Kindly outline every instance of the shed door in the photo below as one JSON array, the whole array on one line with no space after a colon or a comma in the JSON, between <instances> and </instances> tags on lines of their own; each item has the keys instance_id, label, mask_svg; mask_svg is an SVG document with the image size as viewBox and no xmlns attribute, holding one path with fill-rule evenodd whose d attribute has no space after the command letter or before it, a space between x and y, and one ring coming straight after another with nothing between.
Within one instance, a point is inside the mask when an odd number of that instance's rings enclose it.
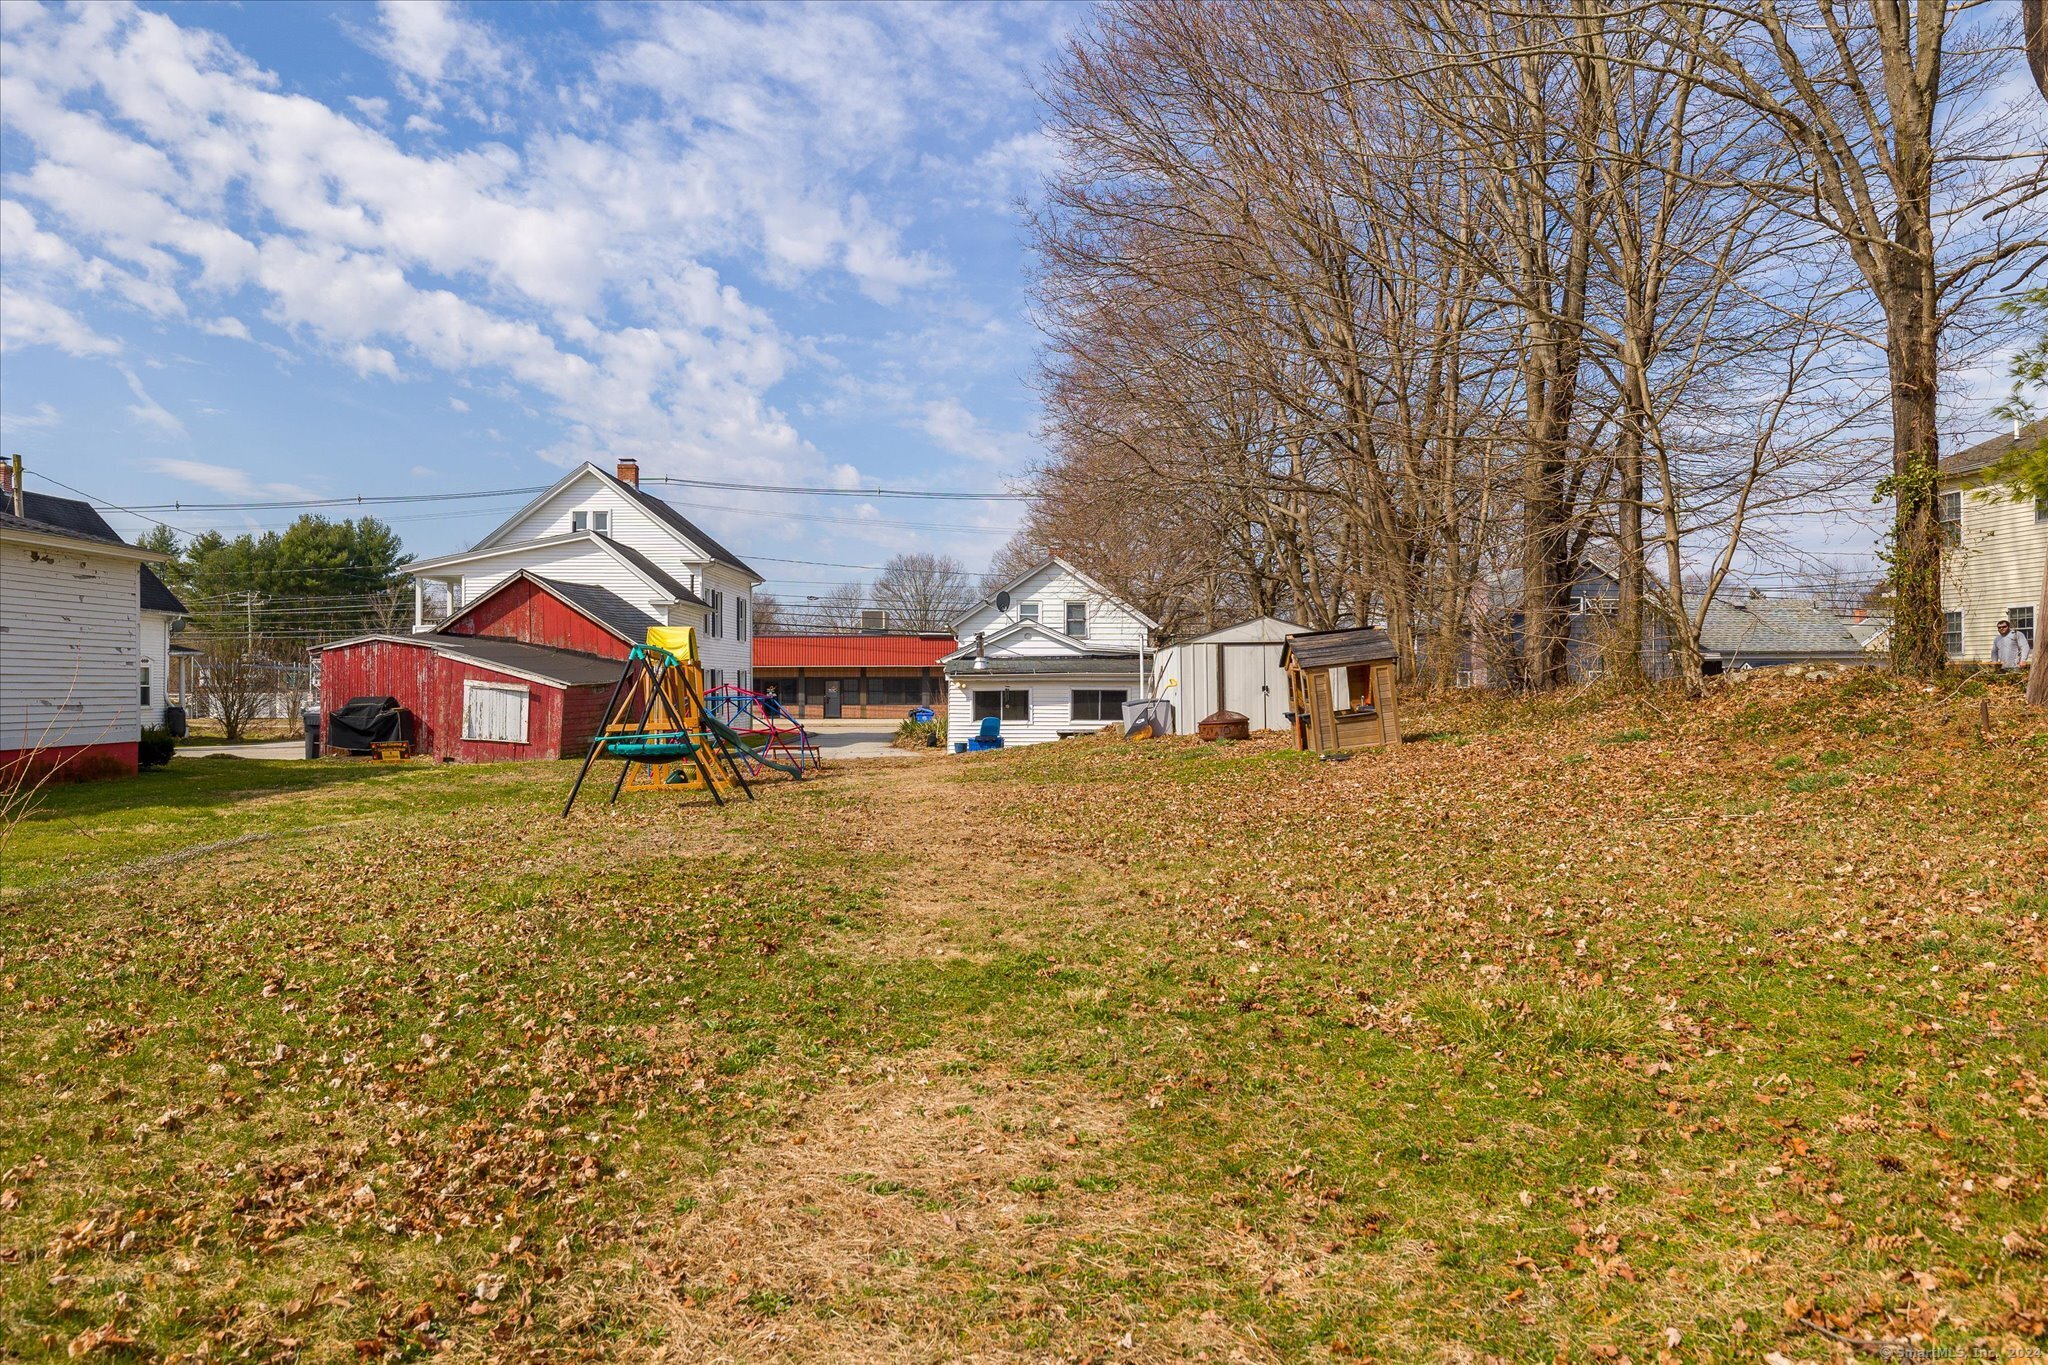
<instances>
[{"instance_id":1,"label":"shed door","mask_svg":"<svg viewBox=\"0 0 2048 1365\"><path fill-rule=\"evenodd\" d=\"M509 685L468 681L464 683L463 739L524 744L528 742L529 687L522 685Z\"/></svg>"},{"instance_id":2,"label":"shed door","mask_svg":"<svg viewBox=\"0 0 2048 1365\"><path fill-rule=\"evenodd\" d=\"M1279 668L1280 645L1247 645L1232 644L1221 646L1223 685L1222 708L1246 716L1255 730L1278 729L1285 709L1284 680Z\"/></svg>"}]
</instances>

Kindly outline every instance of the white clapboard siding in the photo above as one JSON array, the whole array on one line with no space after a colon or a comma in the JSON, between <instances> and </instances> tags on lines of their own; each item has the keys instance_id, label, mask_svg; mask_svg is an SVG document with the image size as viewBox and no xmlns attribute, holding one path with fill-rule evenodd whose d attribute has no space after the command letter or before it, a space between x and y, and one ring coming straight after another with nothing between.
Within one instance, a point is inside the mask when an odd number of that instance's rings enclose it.
<instances>
[{"instance_id":1,"label":"white clapboard siding","mask_svg":"<svg viewBox=\"0 0 2048 1365\"><path fill-rule=\"evenodd\" d=\"M530 688L523 684L498 684L475 681L464 681L463 740L521 743L528 743Z\"/></svg>"},{"instance_id":2,"label":"white clapboard siding","mask_svg":"<svg viewBox=\"0 0 2048 1365\"><path fill-rule=\"evenodd\" d=\"M1025 745L1057 740L1063 732L1096 730L1120 720L1120 715L1109 720L1074 720L1072 710L1072 693L1076 690L1125 690L1128 700L1137 700L1144 694L1135 673L1135 661L1131 670L1109 673L1063 676L1055 680L1041 679L956 678L949 680L947 717L949 745L965 742L978 733L981 722L973 718L973 693L977 691L1026 690L1032 695L1029 721L1002 721L1000 730L1006 745Z\"/></svg>"},{"instance_id":3,"label":"white clapboard siding","mask_svg":"<svg viewBox=\"0 0 2048 1365\"><path fill-rule=\"evenodd\" d=\"M139 735L139 580L134 559L98 555L87 549L54 549L0 543L0 750L135 742Z\"/></svg>"},{"instance_id":4,"label":"white clapboard siding","mask_svg":"<svg viewBox=\"0 0 2048 1365\"><path fill-rule=\"evenodd\" d=\"M700 629L699 636L700 662L706 670L707 686L713 685L711 671L716 670L716 683L736 685L743 670L751 680L752 660L751 610L747 638L739 638L737 623L738 602L750 601L755 586L749 577L725 565L713 563L694 566L695 578L683 573L677 575L709 602L713 590L721 593L718 632L715 636L707 629Z\"/></svg>"},{"instance_id":5,"label":"white clapboard siding","mask_svg":"<svg viewBox=\"0 0 2048 1365\"><path fill-rule=\"evenodd\" d=\"M144 611L140 617L140 662L146 667L149 686L149 698L140 715L140 724L145 727L162 725L166 688L169 676L170 616L160 612ZM138 678L137 696L140 703L141 690Z\"/></svg>"},{"instance_id":6,"label":"white clapboard siding","mask_svg":"<svg viewBox=\"0 0 2048 1365\"><path fill-rule=\"evenodd\" d=\"M604 587L660 622L668 619L666 606L657 605L668 596L616 557L586 540L562 546L542 546L512 550L463 566L460 591L462 605L474 604L500 583L522 570L562 581Z\"/></svg>"},{"instance_id":7,"label":"white clapboard siding","mask_svg":"<svg viewBox=\"0 0 2048 1365\"><path fill-rule=\"evenodd\" d=\"M1943 609L1963 613L1963 659L1989 662L1997 621L2015 607L2037 607L2044 559L2048 559L2048 516L2038 513L2034 501L2011 498L2009 485L1988 483L1980 478L1967 484L1945 483L1944 492L1961 487L1961 545L1942 555ZM2039 648L2046 624L2037 622L2034 643Z\"/></svg>"},{"instance_id":8,"label":"white clapboard siding","mask_svg":"<svg viewBox=\"0 0 2048 1365\"><path fill-rule=\"evenodd\" d=\"M993 633L1024 618L1018 608L1027 603L1038 604L1040 624L1050 631L1065 633L1065 604L1071 601L1087 604L1086 649L1097 652L1137 651L1146 641L1147 627L1126 603L1092 588L1057 563L1048 563L1010 590L1012 599L1010 609L999 612L992 602L983 603L956 625L956 637L965 644L978 632Z\"/></svg>"},{"instance_id":9,"label":"white clapboard siding","mask_svg":"<svg viewBox=\"0 0 2048 1365\"><path fill-rule=\"evenodd\" d=\"M477 545L482 548L570 534L574 529L573 514L578 511L604 511L610 514L609 536L647 555L668 572L676 573L676 566L689 558L679 547L676 531L659 522L639 504L593 470L585 468L578 477L522 515L503 524Z\"/></svg>"}]
</instances>

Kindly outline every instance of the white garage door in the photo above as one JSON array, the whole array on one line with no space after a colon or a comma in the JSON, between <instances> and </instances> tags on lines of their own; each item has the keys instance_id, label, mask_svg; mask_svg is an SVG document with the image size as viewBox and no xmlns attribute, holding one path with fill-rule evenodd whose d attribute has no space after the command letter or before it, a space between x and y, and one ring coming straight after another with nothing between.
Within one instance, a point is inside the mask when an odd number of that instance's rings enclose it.
<instances>
[{"instance_id":1,"label":"white garage door","mask_svg":"<svg viewBox=\"0 0 2048 1365\"><path fill-rule=\"evenodd\" d=\"M497 741L525 744L528 739L529 689L523 685L503 685L469 681L464 683L463 736L465 740Z\"/></svg>"},{"instance_id":2,"label":"white garage door","mask_svg":"<svg viewBox=\"0 0 2048 1365\"><path fill-rule=\"evenodd\" d=\"M1279 669L1280 645L1225 644L1220 646L1223 663L1224 708L1246 716L1255 730L1281 728L1285 700Z\"/></svg>"}]
</instances>

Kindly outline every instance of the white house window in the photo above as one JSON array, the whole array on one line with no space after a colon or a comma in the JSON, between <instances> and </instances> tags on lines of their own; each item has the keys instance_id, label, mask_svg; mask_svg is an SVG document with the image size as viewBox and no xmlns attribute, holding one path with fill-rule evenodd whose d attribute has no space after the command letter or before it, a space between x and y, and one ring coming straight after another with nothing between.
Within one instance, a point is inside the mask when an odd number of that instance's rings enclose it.
<instances>
[{"instance_id":1,"label":"white house window","mask_svg":"<svg viewBox=\"0 0 2048 1365\"><path fill-rule=\"evenodd\" d=\"M1945 652L1952 657L1959 657L1963 649L1963 612L1957 611L1943 611L1943 641Z\"/></svg>"},{"instance_id":2,"label":"white house window","mask_svg":"<svg viewBox=\"0 0 2048 1365\"><path fill-rule=\"evenodd\" d=\"M463 728L462 737L467 740L524 744L528 742L529 688L523 685L507 685L469 681L464 684Z\"/></svg>"},{"instance_id":3,"label":"white house window","mask_svg":"<svg viewBox=\"0 0 2048 1365\"><path fill-rule=\"evenodd\" d=\"M1085 638L1087 634L1087 610L1085 602L1070 601L1065 604L1065 633L1074 638Z\"/></svg>"},{"instance_id":4,"label":"white house window","mask_svg":"<svg viewBox=\"0 0 2048 1365\"><path fill-rule=\"evenodd\" d=\"M998 716L1002 721L1028 723L1030 719L1030 691L1021 690L978 690L973 693L973 718L976 722Z\"/></svg>"},{"instance_id":5,"label":"white house window","mask_svg":"<svg viewBox=\"0 0 2048 1365\"><path fill-rule=\"evenodd\" d=\"M1040 618L1039 604L1035 601L1019 603L1017 609L1020 620L1038 622Z\"/></svg>"},{"instance_id":6,"label":"white house window","mask_svg":"<svg viewBox=\"0 0 2048 1365\"><path fill-rule=\"evenodd\" d=\"M735 598L734 608L735 636L736 640L746 640L749 635L749 599L743 597Z\"/></svg>"},{"instance_id":7,"label":"white house window","mask_svg":"<svg viewBox=\"0 0 2048 1365\"><path fill-rule=\"evenodd\" d=\"M2011 623L2014 633L2026 637L2030 648L2037 643L2035 635L2035 607L2031 605L2009 607L2005 613L2006 617ZM145 671L145 694L147 675Z\"/></svg>"},{"instance_id":8,"label":"white house window","mask_svg":"<svg viewBox=\"0 0 2048 1365\"><path fill-rule=\"evenodd\" d=\"M1122 709L1128 698L1128 690L1097 690L1075 689L1072 694L1072 718L1077 721L1115 721L1121 719Z\"/></svg>"},{"instance_id":9,"label":"white house window","mask_svg":"<svg viewBox=\"0 0 2048 1365\"><path fill-rule=\"evenodd\" d=\"M1962 492L1956 491L1941 493L1938 500L1938 517L1944 543L1951 546L1960 546L1962 538Z\"/></svg>"},{"instance_id":10,"label":"white house window","mask_svg":"<svg viewBox=\"0 0 2048 1365\"><path fill-rule=\"evenodd\" d=\"M142 662L140 670L140 705L146 708L151 705L151 671L149 662ZM2030 616L2029 625L2032 625Z\"/></svg>"},{"instance_id":11,"label":"white house window","mask_svg":"<svg viewBox=\"0 0 2048 1365\"><path fill-rule=\"evenodd\" d=\"M723 624L724 592L717 590L708 590L704 593L709 607L705 634L710 638L722 638Z\"/></svg>"},{"instance_id":12,"label":"white house window","mask_svg":"<svg viewBox=\"0 0 2048 1365\"><path fill-rule=\"evenodd\" d=\"M2034 518L2036 522L2048 522L2048 497L2036 498L2034 504Z\"/></svg>"},{"instance_id":13,"label":"white house window","mask_svg":"<svg viewBox=\"0 0 2048 1365\"><path fill-rule=\"evenodd\" d=\"M609 535L611 527L609 510L597 509L572 511L572 532L594 531L601 535Z\"/></svg>"}]
</instances>

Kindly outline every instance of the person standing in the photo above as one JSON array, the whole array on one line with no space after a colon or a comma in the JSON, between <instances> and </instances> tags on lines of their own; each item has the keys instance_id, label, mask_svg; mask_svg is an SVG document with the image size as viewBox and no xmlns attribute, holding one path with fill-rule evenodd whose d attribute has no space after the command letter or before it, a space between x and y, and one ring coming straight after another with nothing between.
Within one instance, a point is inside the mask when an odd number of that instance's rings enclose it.
<instances>
[{"instance_id":1,"label":"person standing","mask_svg":"<svg viewBox=\"0 0 2048 1365\"><path fill-rule=\"evenodd\" d=\"M2024 668L2032 657L2032 647L2025 634L2014 631L2009 619L2002 618L1996 624L1996 635L1992 643L1991 658L1994 666L2002 670Z\"/></svg>"}]
</instances>

